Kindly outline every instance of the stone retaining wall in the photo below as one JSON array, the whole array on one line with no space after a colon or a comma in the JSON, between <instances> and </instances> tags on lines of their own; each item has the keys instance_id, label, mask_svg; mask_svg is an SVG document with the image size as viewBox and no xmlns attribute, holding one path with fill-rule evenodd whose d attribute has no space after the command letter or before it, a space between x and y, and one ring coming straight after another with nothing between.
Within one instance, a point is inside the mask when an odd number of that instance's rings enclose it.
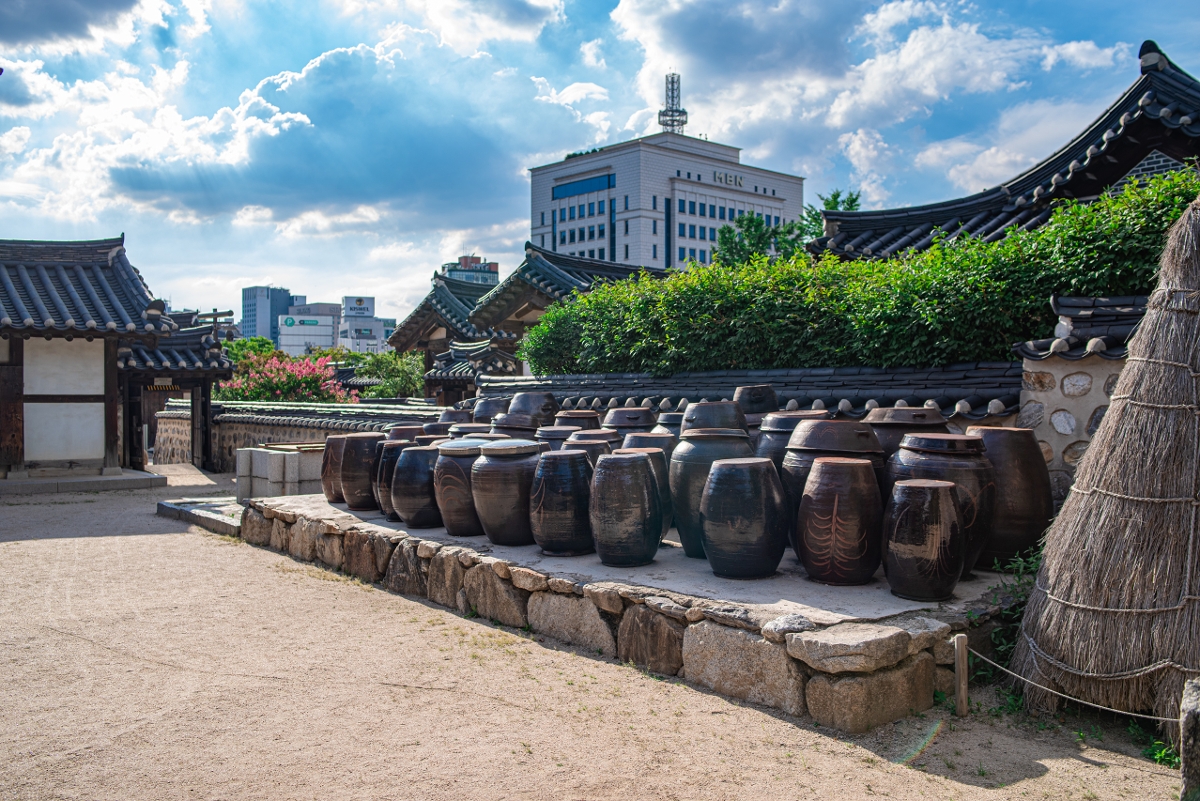
<instances>
[{"instance_id":1,"label":"stone retaining wall","mask_svg":"<svg viewBox=\"0 0 1200 801\"><path fill-rule=\"evenodd\" d=\"M469 548L421 538L365 521L331 506L318 517L308 517L286 499L251 499L243 515L241 536L247 541L378 584L390 592L421 598L513 627L528 629L579 646L596 655L633 663L655 673L679 677L729 697L774 708L795 716L810 715L817 723L856 733L930 708L936 691L953 692L953 650L948 640L952 632L969 630L972 647L986 654L991 652L990 635L1003 602L983 603L964 612L921 611L873 622L840 622L802 615L764 616L760 609L632 584L549 575Z\"/></svg>"}]
</instances>

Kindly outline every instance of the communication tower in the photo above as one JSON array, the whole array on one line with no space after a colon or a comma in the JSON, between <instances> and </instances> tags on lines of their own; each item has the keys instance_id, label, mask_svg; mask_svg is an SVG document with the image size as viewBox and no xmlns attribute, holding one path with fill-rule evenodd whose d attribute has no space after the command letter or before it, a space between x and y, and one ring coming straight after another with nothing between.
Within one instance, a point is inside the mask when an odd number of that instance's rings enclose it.
<instances>
[{"instance_id":1,"label":"communication tower","mask_svg":"<svg viewBox=\"0 0 1200 801\"><path fill-rule=\"evenodd\" d=\"M676 73L666 74L666 99L665 108L658 113L658 121L664 132L683 134L688 119L687 112L681 105L680 75Z\"/></svg>"}]
</instances>

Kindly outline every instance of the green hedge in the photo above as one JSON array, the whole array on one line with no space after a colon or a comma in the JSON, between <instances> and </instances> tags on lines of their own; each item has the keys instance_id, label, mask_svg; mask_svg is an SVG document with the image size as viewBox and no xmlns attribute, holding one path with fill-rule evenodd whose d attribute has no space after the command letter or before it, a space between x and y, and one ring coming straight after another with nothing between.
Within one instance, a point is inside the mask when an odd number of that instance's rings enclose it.
<instances>
[{"instance_id":1,"label":"green hedge","mask_svg":"<svg viewBox=\"0 0 1200 801\"><path fill-rule=\"evenodd\" d=\"M830 255L815 261L803 255L773 262L761 257L741 266L695 265L660 280L647 275L602 286L551 307L521 343L520 355L536 373L647 372L666 376L680 371L814 367L927 365L1011 359L1012 343L1049 335L1055 321L1047 303L1051 294L1093 296L1145 294L1152 288L1167 229L1200 192L1200 177L1191 169L1161 176L1086 205L1065 201L1046 225L1032 232L1014 231L1002 241L990 244L965 238L892 260L843 262Z\"/></svg>"}]
</instances>

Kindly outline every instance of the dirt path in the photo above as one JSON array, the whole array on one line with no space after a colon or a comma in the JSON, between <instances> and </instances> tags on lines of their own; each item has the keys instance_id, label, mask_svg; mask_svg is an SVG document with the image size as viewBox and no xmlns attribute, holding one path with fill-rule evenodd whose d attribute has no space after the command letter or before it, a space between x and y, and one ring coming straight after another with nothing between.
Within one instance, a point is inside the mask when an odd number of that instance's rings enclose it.
<instances>
[{"instance_id":1,"label":"dirt path","mask_svg":"<svg viewBox=\"0 0 1200 801\"><path fill-rule=\"evenodd\" d=\"M448 799L855 799L882 796L897 799L1176 799L1179 775L1146 761L1119 726L1073 719L1040 732L1027 717L987 713L995 698L983 693L981 712L962 722L938 709L856 738L834 736L810 723L728 700L626 667L375 589L318 568L153 516L155 499L214 491L173 479L174 488L124 494L5 498L0 508L0 798L173 799L177 798Z\"/></svg>"}]
</instances>

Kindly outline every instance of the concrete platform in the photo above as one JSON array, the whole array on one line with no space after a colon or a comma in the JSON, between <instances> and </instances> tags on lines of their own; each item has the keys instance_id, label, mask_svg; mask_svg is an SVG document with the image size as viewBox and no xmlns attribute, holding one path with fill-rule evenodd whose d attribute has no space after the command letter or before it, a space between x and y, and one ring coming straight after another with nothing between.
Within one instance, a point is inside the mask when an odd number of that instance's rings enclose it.
<instances>
[{"instance_id":1,"label":"concrete platform","mask_svg":"<svg viewBox=\"0 0 1200 801\"><path fill-rule=\"evenodd\" d=\"M189 498L161 501L157 505L157 515L180 520L199 526L214 533L235 537L240 536L243 507L234 496L227 497Z\"/></svg>"},{"instance_id":2,"label":"concrete platform","mask_svg":"<svg viewBox=\"0 0 1200 801\"><path fill-rule=\"evenodd\" d=\"M90 492L143 489L168 486L168 480L166 476L128 469L123 469L120 475L57 476L41 478L19 479L0 479L0 496L27 494L40 494Z\"/></svg>"}]
</instances>

